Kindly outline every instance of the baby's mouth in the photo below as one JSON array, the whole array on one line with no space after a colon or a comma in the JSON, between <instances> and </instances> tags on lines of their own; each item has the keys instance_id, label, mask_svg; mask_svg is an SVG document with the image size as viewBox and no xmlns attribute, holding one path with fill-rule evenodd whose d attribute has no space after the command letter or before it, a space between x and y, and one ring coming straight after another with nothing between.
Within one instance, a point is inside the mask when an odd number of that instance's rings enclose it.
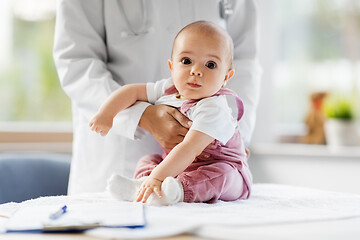
<instances>
[{"instance_id":1,"label":"baby's mouth","mask_svg":"<svg viewBox=\"0 0 360 240\"><path fill-rule=\"evenodd\" d=\"M195 88L200 88L201 86L201 85L194 83L187 83L190 87Z\"/></svg>"}]
</instances>

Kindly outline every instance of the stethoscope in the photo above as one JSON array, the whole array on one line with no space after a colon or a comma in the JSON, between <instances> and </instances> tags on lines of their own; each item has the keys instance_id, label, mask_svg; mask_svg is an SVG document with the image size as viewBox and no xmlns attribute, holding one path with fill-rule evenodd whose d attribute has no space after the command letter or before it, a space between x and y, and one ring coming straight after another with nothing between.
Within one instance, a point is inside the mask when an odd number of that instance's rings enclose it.
<instances>
[{"instance_id":1,"label":"stethoscope","mask_svg":"<svg viewBox=\"0 0 360 240\"><path fill-rule=\"evenodd\" d=\"M122 0L117 0L118 6L124 19L128 29L131 32L127 34L135 36L147 34L149 32L146 25L148 19L147 14L146 7L146 0L141 0L141 4L142 18L142 24L140 29L135 30L129 20L126 13L125 12L124 7L122 3Z\"/></svg>"},{"instance_id":2,"label":"stethoscope","mask_svg":"<svg viewBox=\"0 0 360 240\"><path fill-rule=\"evenodd\" d=\"M138 29L134 29L127 16L122 3L122 0L117 0L118 6L124 19L126 24L129 31L130 32L124 34L128 36L130 35L135 36L144 35L148 33L149 31L147 28L147 22L148 18L146 9L147 5L146 4L147 0L141 0L142 21L142 26ZM233 9L232 5L229 0L220 0L219 5L219 13L221 18L227 20L233 13Z\"/></svg>"}]
</instances>

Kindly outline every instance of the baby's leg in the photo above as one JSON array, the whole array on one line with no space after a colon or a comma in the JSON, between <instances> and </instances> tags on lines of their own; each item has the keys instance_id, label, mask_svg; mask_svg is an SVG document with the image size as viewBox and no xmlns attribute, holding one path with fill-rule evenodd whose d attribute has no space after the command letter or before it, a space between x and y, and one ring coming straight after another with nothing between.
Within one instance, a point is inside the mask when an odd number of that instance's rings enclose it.
<instances>
[{"instance_id":1,"label":"baby's leg","mask_svg":"<svg viewBox=\"0 0 360 240\"><path fill-rule=\"evenodd\" d=\"M137 165L135 173L135 179L131 179L117 174L112 175L108 182L107 188L113 197L119 200L126 201L132 201L136 200L136 196L140 186L146 176L150 175L151 171L162 161L162 157L158 154L149 155L144 157L140 159Z\"/></svg>"},{"instance_id":2,"label":"baby's leg","mask_svg":"<svg viewBox=\"0 0 360 240\"><path fill-rule=\"evenodd\" d=\"M237 168L225 162L220 162L216 163L213 163L209 165L203 165L192 171L185 172L179 175L178 179L182 182L184 191L184 202L215 202L218 200L230 201L239 199L245 196L247 192L247 188L243 179Z\"/></svg>"},{"instance_id":3,"label":"baby's leg","mask_svg":"<svg viewBox=\"0 0 360 240\"><path fill-rule=\"evenodd\" d=\"M177 179L172 177L168 177L166 178L165 178L161 185L162 198L159 198L156 194L152 193L147 200L146 204L157 206L172 205L183 201L184 197L184 193L182 183Z\"/></svg>"},{"instance_id":4,"label":"baby's leg","mask_svg":"<svg viewBox=\"0 0 360 240\"><path fill-rule=\"evenodd\" d=\"M154 192L150 195L146 202L146 204L158 206L167 205L171 205L183 201L183 190L182 185L180 181L172 177L167 177L163 182L161 186L162 198L159 198ZM163 159L161 155L154 154L152 155L146 156L140 159L137 165L136 170L134 175L136 179L142 178L150 175L153 169L161 163Z\"/></svg>"},{"instance_id":5,"label":"baby's leg","mask_svg":"<svg viewBox=\"0 0 360 240\"><path fill-rule=\"evenodd\" d=\"M146 156L139 160L136 170L134 175L136 179L132 179L115 174L109 179L108 184L108 190L114 198L125 201L132 201L136 200L136 196L140 186L145 179L149 176L154 168L163 160L161 156L157 154ZM183 201L183 190L182 185L180 181L172 177L168 177L162 182L161 189L163 197L160 199L155 193L151 194L146 203L150 205L170 205L179 202Z\"/></svg>"},{"instance_id":6,"label":"baby's leg","mask_svg":"<svg viewBox=\"0 0 360 240\"><path fill-rule=\"evenodd\" d=\"M110 192L113 197L119 200L124 201L135 201L136 199L137 193L142 183L147 177L147 175L139 179L132 179L116 174L111 176L108 182L107 190ZM147 200L146 204L159 206L164 205L171 205L183 201L184 194L182 185L180 181L172 177L167 177L163 182L161 186L162 198L160 198L154 193L151 194Z\"/></svg>"},{"instance_id":7,"label":"baby's leg","mask_svg":"<svg viewBox=\"0 0 360 240\"><path fill-rule=\"evenodd\" d=\"M138 161L134 175L135 178L138 179L145 176L149 176L154 168L161 163L163 159L161 155L157 154L151 154L153 155L149 155L145 156Z\"/></svg>"},{"instance_id":8,"label":"baby's leg","mask_svg":"<svg viewBox=\"0 0 360 240\"><path fill-rule=\"evenodd\" d=\"M113 174L108 181L107 188L107 189L113 197L119 200L124 201L134 201L136 198L137 193L140 186L143 181L146 177L144 177L140 179L132 179L122 176L118 174Z\"/></svg>"}]
</instances>

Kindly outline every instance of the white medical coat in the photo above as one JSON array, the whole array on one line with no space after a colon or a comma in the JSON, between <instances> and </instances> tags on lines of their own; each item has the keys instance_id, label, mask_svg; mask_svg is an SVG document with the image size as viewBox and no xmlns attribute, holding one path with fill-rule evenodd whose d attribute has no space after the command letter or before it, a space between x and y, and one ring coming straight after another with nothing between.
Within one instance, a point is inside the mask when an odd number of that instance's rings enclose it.
<instances>
[{"instance_id":1,"label":"white medical coat","mask_svg":"<svg viewBox=\"0 0 360 240\"><path fill-rule=\"evenodd\" d=\"M73 152L69 183L69 194L105 191L107 178L114 172L131 176L138 161L143 155L162 152L160 146L152 136L137 126L142 114L149 103L140 102L116 116L113 127L107 136L103 137L91 131L89 127L89 120L96 113L100 106L113 91L125 84L151 82L171 76L166 62L170 57L174 37L181 28L195 20L209 20L226 28L233 39L235 47L234 58L235 75L226 86L237 92L244 102L245 113L240 123L240 127L245 143L249 143L255 123L255 113L258 100L260 80L260 69L257 59L257 28L256 9L253 0L232 0L233 13L226 21L219 15L219 0L146 0L147 6L145 10L147 15L146 27L147 33L136 36L131 33L123 15L116 0L59 0L57 6L57 16L54 46L54 58L62 87L72 101L74 131ZM132 28L140 30L143 21L141 0L121 0Z\"/></svg>"}]
</instances>

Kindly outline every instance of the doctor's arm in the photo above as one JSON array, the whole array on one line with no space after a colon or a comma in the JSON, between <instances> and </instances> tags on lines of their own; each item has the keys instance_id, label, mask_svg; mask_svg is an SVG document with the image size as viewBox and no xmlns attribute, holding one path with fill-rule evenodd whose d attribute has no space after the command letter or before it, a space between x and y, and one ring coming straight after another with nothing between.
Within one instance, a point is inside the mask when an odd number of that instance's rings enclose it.
<instances>
[{"instance_id":1,"label":"doctor's arm","mask_svg":"<svg viewBox=\"0 0 360 240\"><path fill-rule=\"evenodd\" d=\"M57 3L57 15L55 31L54 48L54 58L62 88L71 99L73 106L82 115L85 120L89 121L99 108L112 92L121 87L113 78L112 74L108 71L106 63L108 62L107 48L105 42L106 37L105 32L103 1L93 0L59 0ZM143 112L150 104L143 102L138 102L131 107L120 113L115 117L113 131L119 134L132 139L136 138L136 133L141 135L138 130L138 123Z\"/></svg>"},{"instance_id":2,"label":"doctor's arm","mask_svg":"<svg viewBox=\"0 0 360 240\"><path fill-rule=\"evenodd\" d=\"M244 105L244 114L239 124L243 139L246 145L249 145L256 121L256 110L258 103L260 90L261 68L258 61L258 28L256 2L255 0L247 0L243 1L231 1L234 8L234 12L227 21L227 29L234 42L234 62L235 74L232 80L226 86L232 89L242 98Z\"/></svg>"},{"instance_id":3,"label":"doctor's arm","mask_svg":"<svg viewBox=\"0 0 360 240\"><path fill-rule=\"evenodd\" d=\"M89 121L99 108L112 92L121 87L113 78L106 65L108 60L105 31L103 1L95 0L59 0L57 3L57 16L55 32L54 49L54 58L62 88L71 99L73 105L85 119ZM141 138L145 133L142 129L148 130L165 149L172 149L177 143L181 142L188 130L187 124L189 120L180 113L172 108L167 106L153 106L146 102L138 102L120 113L114 118L113 132L131 139Z\"/></svg>"}]
</instances>

